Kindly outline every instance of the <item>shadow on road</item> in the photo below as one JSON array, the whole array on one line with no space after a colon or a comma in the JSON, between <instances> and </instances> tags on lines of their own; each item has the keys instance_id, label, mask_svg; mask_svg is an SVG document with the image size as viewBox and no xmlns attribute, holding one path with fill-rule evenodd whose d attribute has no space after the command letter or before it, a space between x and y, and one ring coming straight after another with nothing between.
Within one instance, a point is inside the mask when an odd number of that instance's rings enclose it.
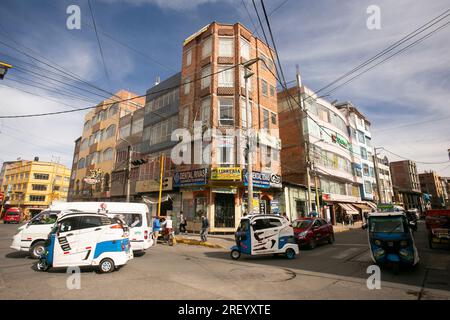
<instances>
[{"instance_id":1,"label":"shadow on road","mask_svg":"<svg viewBox=\"0 0 450 320\"><path fill-rule=\"evenodd\" d=\"M28 252L20 251L14 251L16 252L11 252L5 255L5 258L14 259L25 259L23 258L31 259L31 258Z\"/></svg>"}]
</instances>

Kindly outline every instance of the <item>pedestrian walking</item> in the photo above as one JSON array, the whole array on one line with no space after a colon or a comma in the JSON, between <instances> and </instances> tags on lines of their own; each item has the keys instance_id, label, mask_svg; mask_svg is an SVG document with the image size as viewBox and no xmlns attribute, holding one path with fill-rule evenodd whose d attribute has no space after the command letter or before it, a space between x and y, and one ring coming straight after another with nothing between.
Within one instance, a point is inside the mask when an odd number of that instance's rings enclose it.
<instances>
[{"instance_id":1,"label":"pedestrian walking","mask_svg":"<svg viewBox=\"0 0 450 320\"><path fill-rule=\"evenodd\" d=\"M207 235L209 226L209 222L207 218L203 215L201 217L202 221L201 228L201 233L200 235L202 243L207 241Z\"/></svg>"},{"instance_id":2,"label":"pedestrian walking","mask_svg":"<svg viewBox=\"0 0 450 320\"><path fill-rule=\"evenodd\" d=\"M186 229L187 221L185 217L184 216L183 211L181 211L180 214L180 219L179 230L180 234L184 233L187 234Z\"/></svg>"},{"instance_id":3,"label":"pedestrian walking","mask_svg":"<svg viewBox=\"0 0 450 320\"><path fill-rule=\"evenodd\" d=\"M353 226L354 223L353 216L351 213L349 216L349 225Z\"/></svg>"},{"instance_id":4,"label":"pedestrian walking","mask_svg":"<svg viewBox=\"0 0 450 320\"><path fill-rule=\"evenodd\" d=\"M154 216L153 221L153 233L154 245L158 244L157 243L158 238L160 230L161 230L161 226L160 221L158 216Z\"/></svg>"}]
</instances>

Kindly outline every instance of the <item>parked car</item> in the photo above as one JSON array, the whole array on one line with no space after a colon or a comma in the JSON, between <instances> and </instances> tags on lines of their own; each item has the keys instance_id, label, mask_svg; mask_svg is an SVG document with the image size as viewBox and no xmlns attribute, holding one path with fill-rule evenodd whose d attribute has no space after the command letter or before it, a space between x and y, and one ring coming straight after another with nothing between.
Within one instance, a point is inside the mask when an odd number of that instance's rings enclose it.
<instances>
[{"instance_id":1,"label":"parked car","mask_svg":"<svg viewBox=\"0 0 450 320\"><path fill-rule=\"evenodd\" d=\"M297 242L300 247L307 246L312 249L316 247L320 243L326 241L331 244L335 241L333 226L322 218L306 218L293 221L292 226L294 229L294 235L297 240Z\"/></svg>"},{"instance_id":2,"label":"parked car","mask_svg":"<svg viewBox=\"0 0 450 320\"><path fill-rule=\"evenodd\" d=\"M4 224L9 223L16 223L16 224L20 223L21 218L22 214L22 210L20 208L14 207L10 207L6 212L3 218Z\"/></svg>"}]
</instances>

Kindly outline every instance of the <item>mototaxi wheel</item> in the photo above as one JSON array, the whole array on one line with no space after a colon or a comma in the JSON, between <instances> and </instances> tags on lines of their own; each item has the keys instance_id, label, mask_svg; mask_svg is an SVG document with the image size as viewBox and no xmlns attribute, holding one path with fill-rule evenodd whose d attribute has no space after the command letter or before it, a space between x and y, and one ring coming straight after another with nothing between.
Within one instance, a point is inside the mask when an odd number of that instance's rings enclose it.
<instances>
[{"instance_id":1,"label":"mototaxi wheel","mask_svg":"<svg viewBox=\"0 0 450 320\"><path fill-rule=\"evenodd\" d=\"M100 262L99 267L99 271L102 273L107 273L111 272L115 269L115 265L113 260L109 258L105 258Z\"/></svg>"},{"instance_id":2,"label":"mototaxi wheel","mask_svg":"<svg viewBox=\"0 0 450 320\"><path fill-rule=\"evenodd\" d=\"M39 260L36 265L37 269L40 271L47 271L50 267L50 266L46 260L47 259L39 259Z\"/></svg>"},{"instance_id":3,"label":"mototaxi wheel","mask_svg":"<svg viewBox=\"0 0 450 320\"><path fill-rule=\"evenodd\" d=\"M29 252L31 256L33 259L37 259L45 253L45 241L38 241L32 245Z\"/></svg>"},{"instance_id":4,"label":"mototaxi wheel","mask_svg":"<svg viewBox=\"0 0 450 320\"><path fill-rule=\"evenodd\" d=\"M241 254L241 252L239 250L233 249L230 254L231 258L234 260L238 260L240 258Z\"/></svg>"},{"instance_id":5,"label":"mototaxi wheel","mask_svg":"<svg viewBox=\"0 0 450 320\"><path fill-rule=\"evenodd\" d=\"M288 259L294 259L296 254L294 250L295 249L289 248L287 249L285 254Z\"/></svg>"}]
</instances>

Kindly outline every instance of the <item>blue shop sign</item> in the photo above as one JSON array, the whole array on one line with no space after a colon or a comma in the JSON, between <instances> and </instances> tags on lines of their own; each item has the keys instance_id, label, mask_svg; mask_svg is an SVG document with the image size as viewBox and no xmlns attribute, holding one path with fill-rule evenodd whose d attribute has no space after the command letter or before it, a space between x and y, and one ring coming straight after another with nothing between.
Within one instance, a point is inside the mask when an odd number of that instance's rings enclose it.
<instances>
[{"instance_id":1,"label":"blue shop sign","mask_svg":"<svg viewBox=\"0 0 450 320\"><path fill-rule=\"evenodd\" d=\"M265 188L270 188L271 174L272 173L263 173L261 172L253 171L253 185L254 187ZM244 175L244 185L248 187L248 174L247 170L244 169L243 173Z\"/></svg>"},{"instance_id":2,"label":"blue shop sign","mask_svg":"<svg viewBox=\"0 0 450 320\"><path fill-rule=\"evenodd\" d=\"M192 170L188 171L178 172L175 173L173 179L174 186L178 187L187 186L191 186L206 185L208 177L207 172L207 168L203 168L203 169Z\"/></svg>"}]
</instances>

